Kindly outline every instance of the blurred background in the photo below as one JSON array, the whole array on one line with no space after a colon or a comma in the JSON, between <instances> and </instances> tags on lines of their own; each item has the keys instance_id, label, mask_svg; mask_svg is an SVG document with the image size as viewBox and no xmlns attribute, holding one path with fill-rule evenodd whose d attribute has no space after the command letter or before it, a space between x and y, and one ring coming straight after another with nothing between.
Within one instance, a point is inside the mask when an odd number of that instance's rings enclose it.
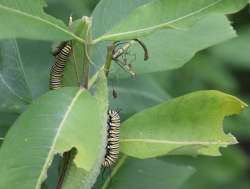
<instances>
[{"instance_id":1,"label":"blurred background","mask_svg":"<svg viewBox=\"0 0 250 189\"><path fill-rule=\"evenodd\" d=\"M122 105L119 101L112 99L112 105L116 106L120 105L127 110L123 117L124 118L144 108L157 104L160 100L156 101L145 100L141 94L127 95L129 90L131 91L139 86L143 89L145 93L157 93L161 100L173 98L193 91L214 89L228 93L238 97L249 104L250 100L250 16L249 6L247 7L240 12L234 15L229 16L233 26L238 33L238 37L198 53L186 65L179 69L155 74L149 74L137 77L135 80L131 81L124 80L116 81L117 87L118 95L125 96ZM224 131L233 133L240 143L225 149L221 149L222 156L218 157L183 157L175 156L158 158L167 163L166 169L168 169L166 175L170 173L176 173L167 179L168 182L179 183L178 185L168 186L169 189L179 188L184 189L216 189L223 188L232 189L236 188L243 189L250 189L250 112L249 108L239 115L226 118L224 124ZM19 40L20 48L29 77L33 79L36 74L35 80L30 81L30 86L32 86L32 92L31 96L35 98L47 90L48 77L47 76L49 67L53 64L52 56L49 56L51 52L51 43L41 42L37 45L29 41ZM136 173L136 165L139 166L138 170L142 169L152 173L145 176L152 177L156 177L166 173L159 173L160 169L154 170L155 166L163 167L156 160L141 161L130 158L118 175L113 179L109 188L141 188L139 187L132 187L143 178L138 178L130 172ZM91 0L87 1L79 0L48 0L48 7L44 10L48 13L67 22L71 13L75 18L79 18L84 15L90 15L99 0ZM2 118L0 130L1 136L5 133L21 111L11 112L2 112L0 115ZM187 174L181 169L176 169L177 166L192 168L192 174ZM32 62L40 72L39 73L33 73L31 66ZM53 181L50 181L45 184L47 188L52 188ZM126 88L127 93L123 94L119 86ZM137 101L136 107L130 105L133 101ZM35 53L33 53L34 57L29 53L31 47ZM166 188L153 183L156 188ZM113 83L109 90L115 87ZM180 180L185 173L185 179ZM33 63L33 59L37 59L36 63ZM126 182L132 182L131 186Z\"/></svg>"}]
</instances>

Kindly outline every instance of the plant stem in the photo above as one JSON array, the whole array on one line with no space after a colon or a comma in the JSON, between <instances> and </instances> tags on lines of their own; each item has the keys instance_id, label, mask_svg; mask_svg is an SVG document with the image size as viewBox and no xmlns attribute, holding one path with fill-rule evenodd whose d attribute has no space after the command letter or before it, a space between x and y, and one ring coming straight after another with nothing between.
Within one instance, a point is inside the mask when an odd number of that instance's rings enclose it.
<instances>
[{"instance_id":1,"label":"plant stem","mask_svg":"<svg viewBox=\"0 0 250 189\"><path fill-rule=\"evenodd\" d=\"M63 156L63 167L57 183L56 189L61 189L62 187L65 176L68 169L68 166L70 162L71 152L72 151L67 151L69 152L65 152Z\"/></svg>"},{"instance_id":2,"label":"plant stem","mask_svg":"<svg viewBox=\"0 0 250 189\"><path fill-rule=\"evenodd\" d=\"M110 68L112 61L112 52L114 48L114 45L111 45L107 47L107 53L106 62L104 68L104 72L105 70L106 78L108 76Z\"/></svg>"},{"instance_id":3,"label":"plant stem","mask_svg":"<svg viewBox=\"0 0 250 189\"><path fill-rule=\"evenodd\" d=\"M91 61L90 58L90 51L92 40L91 30L92 22L91 18L87 17L84 17L86 24L85 37L86 35L86 42L84 48L84 57L83 74L83 87L86 89L88 89L89 71L89 65Z\"/></svg>"},{"instance_id":4,"label":"plant stem","mask_svg":"<svg viewBox=\"0 0 250 189\"><path fill-rule=\"evenodd\" d=\"M83 59L85 59L83 67L83 82L84 80L83 87L86 89L88 89L88 79L89 75L88 77L89 71L89 63L86 57L86 55L85 56L85 58ZM88 45L85 45L85 51L87 53L84 53L87 54L89 52L88 49L86 49Z\"/></svg>"},{"instance_id":5,"label":"plant stem","mask_svg":"<svg viewBox=\"0 0 250 189\"><path fill-rule=\"evenodd\" d=\"M112 170L110 177L108 177L102 186L101 189L106 189L108 186L111 180L117 173L125 162L126 161L128 157L125 155L118 161L118 162Z\"/></svg>"}]
</instances>

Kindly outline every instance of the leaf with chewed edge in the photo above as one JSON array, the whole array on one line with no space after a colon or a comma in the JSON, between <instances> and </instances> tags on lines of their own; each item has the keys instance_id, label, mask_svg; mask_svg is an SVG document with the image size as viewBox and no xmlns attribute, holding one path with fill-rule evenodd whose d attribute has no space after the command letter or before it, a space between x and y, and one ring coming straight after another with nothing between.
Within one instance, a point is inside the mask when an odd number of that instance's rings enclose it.
<instances>
[{"instance_id":1,"label":"leaf with chewed edge","mask_svg":"<svg viewBox=\"0 0 250 189\"><path fill-rule=\"evenodd\" d=\"M74 161L76 166L88 172L94 167L98 158L102 142L101 132L103 125L103 117L101 116L100 107L95 97L90 94L87 90L81 89L74 87L66 87L61 89L49 92L37 99L17 120L8 132L0 151L0 160L1 164L0 169L0 188L23 189L39 189L47 175L47 171L52 161L55 154L61 154L75 147L77 151ZM23 182L15 182L21 180Z\"/></svg>"},{"instance_id":2,"label":"leaf with chewed edge","mask_svg":"<svg viewBox=\"0 0 250 189\"><path fill-rule=\"evenodd\" d=\"M95 82L96 86L95 97L98 102L99 106L101 110L102 124L102 129L100 129L102 143L99 149L98 158L95 164L89 172L86 172L85 170L78 167L73 163L69 168L68 172L65 178L65 180L63 184L63 189L87 189L92 188L92 187L98 176L103 158L105 154L106 138L106 126L108 103L108 94L107 82L105 74L103 70L100 70L100 71L97 76L98 76L96 83ZM90 85L92 85L94 81L90 80Z\"/></svg>"},{"instance_id":3,"label":"leaf with chewed edge","mask_svg":"<svg viewBox=\"0 0 250 189\"><path fill-rule=\"evenodd\" d=\"M238 113L247 106L244 102L233 96L217 91L200 91L188 94L163 103L157 106L150 108L138 113L131 117L122 124L121 131L121 138L120 143L122 152L130 156L141 158L146 158L159 156L169 154L177 154L194 155L199 154L215 156L220 155L219 148L222 147L237 143L237 141L230 133L225 134L223 130L223 120L225 116L227 116Z\"/></svg>"}]
</instances>

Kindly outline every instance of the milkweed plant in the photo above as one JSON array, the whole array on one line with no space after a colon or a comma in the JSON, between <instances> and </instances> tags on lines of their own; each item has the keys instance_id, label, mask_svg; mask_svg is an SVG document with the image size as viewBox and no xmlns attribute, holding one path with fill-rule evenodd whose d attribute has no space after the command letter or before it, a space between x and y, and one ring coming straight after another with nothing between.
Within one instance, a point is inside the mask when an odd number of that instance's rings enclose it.
<instances>
[{"instance_id":1,"label":"milkweed plant","mask_svg":"<svg viewBox=\"0 0 250 189\"><path fill-rule=\"evenodd\" d=\"M221 155L220 149L237 143L237 139L229 132L225 133L223 129L223 121L226 116L240 113L248 105L236 97L217 90L208 90L196 91L176 97L168 95L158 82L157 75L183 66L199 51L235 37L236 33L229 20L228 15L238 12L248 4L248 0L205 0L201 1L191 0L142 0L138 1L120 0L100 0L94 9L69 13L63 21L51 14L45 0L0 0L0 45L1 81L0 172L0 188L13 189L55 189L124 188L164 188L176 188L195 172L192 167L172 165L164 161L164 157L176 155L177 156L217 156ZM113 117L109 110L121 118ZM168 181L176 175L176 181ZM58 9L63 1L58 1ZM136 182L129 182L133 178ZM166 178L159 182L162 177Z\"/></svg>"}]
</instances>

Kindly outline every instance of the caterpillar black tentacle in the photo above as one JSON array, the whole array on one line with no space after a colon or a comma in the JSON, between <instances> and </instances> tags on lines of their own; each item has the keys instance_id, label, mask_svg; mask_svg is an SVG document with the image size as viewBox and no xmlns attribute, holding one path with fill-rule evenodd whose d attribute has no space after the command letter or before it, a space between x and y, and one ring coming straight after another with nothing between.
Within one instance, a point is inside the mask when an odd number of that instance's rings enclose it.
<instances>
[{"instance_id":1,"label":"caterpillar black tentacle","mask_svg":"<svg viewBox=\"0 0 250 189\"><path fill-rule=\"evenodd\" d=\"M137 42L138 42L139 45L143 48L144 52L144 61L148 60L149 56L148 50L145 44L143 44L145 43L138 39L132 39Z\"/></svg>"}]
</instances>

